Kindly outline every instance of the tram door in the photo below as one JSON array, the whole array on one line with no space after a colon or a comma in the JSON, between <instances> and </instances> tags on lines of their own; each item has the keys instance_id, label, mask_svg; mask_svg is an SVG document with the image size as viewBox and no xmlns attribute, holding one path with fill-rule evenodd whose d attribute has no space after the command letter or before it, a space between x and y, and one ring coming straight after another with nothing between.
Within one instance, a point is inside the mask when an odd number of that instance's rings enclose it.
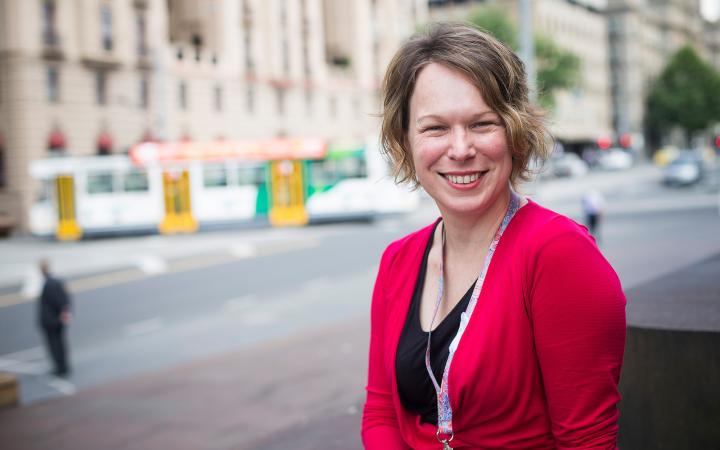
<instances>
[{"instance_id":1,"label":"tram door","mask_svg":"<svg viewBox=\"0 0 720 450\"><path fill-rule=\"evenodd\" d=\"M165 206L165 216L159 227L159 231L164 234L187 233L196 231L198 227L197 221L193 218L190 197L190 192L189 173L187 169L181 170L171 170L163 171L164 202Z\"/></svg>"},{"instance_id":2,"label":"tram door","mask_svg":"<svg viewBox=\"0 0 720 450\"><path fill-rule=\"evenodd\" d=\"M56 178L56 194L58 221L56 232L56 239L65 241L81 239L82 231L77 222L76 215L74 185L74 178L70 175L61 175Z\"/></svg>"},{"instance_id":3,"label":"tram door","mask_svg":"<svg viewBox=\"0 0 720 450\"><path fill-rule=\"evenodd\" d=\"M304 187L301 161L294 161L284 160L270 162L271 188L271 208L269 214L270 223L274 226L294 226L307 224L308 220L308 215L304 203Z\"/></svg>"}]
</instances>

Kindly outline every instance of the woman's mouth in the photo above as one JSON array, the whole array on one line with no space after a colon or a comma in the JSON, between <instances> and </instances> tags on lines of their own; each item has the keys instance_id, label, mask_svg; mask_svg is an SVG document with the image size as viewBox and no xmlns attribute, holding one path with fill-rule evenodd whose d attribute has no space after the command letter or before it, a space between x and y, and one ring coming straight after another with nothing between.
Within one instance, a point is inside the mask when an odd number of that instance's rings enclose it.
<instances>
[{"instance_id":1,"label":"woman's mouth","mask_svg":"<svg viewBox=\"0 0 720 450\"><path fill-rule=\"evenodd\" d=\"M442 174L448 181L454 185L469 185L474 183L483 175L488 171L478 171L480 172L456 173L448 173Z\"/></svg>"}]
</instances>

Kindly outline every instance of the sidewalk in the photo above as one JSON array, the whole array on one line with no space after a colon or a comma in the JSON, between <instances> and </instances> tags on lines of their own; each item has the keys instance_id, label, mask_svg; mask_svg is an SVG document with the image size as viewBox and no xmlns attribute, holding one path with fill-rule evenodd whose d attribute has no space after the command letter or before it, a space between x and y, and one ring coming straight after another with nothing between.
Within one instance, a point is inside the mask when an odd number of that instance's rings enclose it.
<instances>
[{"instance_id":1,"label":"sidewalk","mask_svg":"<svg viewBox=\"0 0 720 450\"><path fill-rule=\"evenodd\" d=\"M359 428L364 392L368 318L363 317L328 328L144 376L87 390L76 395L17 409L0 411L0 441L7 450L162 449L288 449L299 450L360 449ZM714 257L628 291L628 322L630 326L710 330L720 334L720 258L720 253Z\"/></svg>"}]
</instances>

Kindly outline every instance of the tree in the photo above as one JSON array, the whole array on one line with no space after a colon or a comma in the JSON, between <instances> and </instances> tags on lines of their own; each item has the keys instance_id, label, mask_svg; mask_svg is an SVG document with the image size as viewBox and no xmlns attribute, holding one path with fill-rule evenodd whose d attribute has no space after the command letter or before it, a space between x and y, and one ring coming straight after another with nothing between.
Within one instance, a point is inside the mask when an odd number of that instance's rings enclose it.
<instances>
[{"instance_id":1,"label":"tree","mask_svg":"<svg viewBox=\"0 0 720 450\"><path fill-rule=\"evenodd\" d=\"M571 88L577 85L580 77L580 60L576 55L560 48L549 38L541 36L535 36L534 41L536 57L538 96L539 103L545 108L553 108L555 104L554 93L558 90ZM481 7L473 11L468 20L475 25L487 31L495 37L513 49L518 51L517 36L517 29L502 10L490 7Z\"/></svg>"},{"instance_id":2,"label":"tree","mask_svg":"<svg viewBox=\"0 0 720 450\"><path fill-rule=\"evenodd\" d=\"M686 143L689 145L694 133L705 130L712 124L720 120L720 75L708 64L703 61L691 47L685 46L676 52L670 59L660 76L652 85L646 99L646 110L645 123L649 135L658 136L668 132L670 127L679 127L684 131Z\"/></svg>"}]
</instances>

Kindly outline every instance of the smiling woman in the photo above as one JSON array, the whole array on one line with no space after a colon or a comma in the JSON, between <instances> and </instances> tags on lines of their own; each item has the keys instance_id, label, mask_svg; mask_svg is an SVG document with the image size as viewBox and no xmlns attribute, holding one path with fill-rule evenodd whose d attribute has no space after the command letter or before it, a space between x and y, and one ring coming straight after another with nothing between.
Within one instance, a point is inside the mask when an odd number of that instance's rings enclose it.
<instances>
[{"instance_id":1,"label":"smiling woman","mask_svg":"<svg viewBox=\"0 0 720 450\"><path fill-rule=\"evenodd\" d=\"M523 64L512 51L486 33L463 24L439 24L404 44L388 66L383 88L384 105L381 137L383 148L399 180L421 186L435 201L442 215L436 222L389 245L382 257L373 295L367 395L362 424L363 441L367 449L485 449L616 448L618 384L625 338L625 299L618 279L584 227L517 194L520 183L530 177L529 161L545 159L550 140L540 112L530 105Z\"/></svg>"}]
</instances>

